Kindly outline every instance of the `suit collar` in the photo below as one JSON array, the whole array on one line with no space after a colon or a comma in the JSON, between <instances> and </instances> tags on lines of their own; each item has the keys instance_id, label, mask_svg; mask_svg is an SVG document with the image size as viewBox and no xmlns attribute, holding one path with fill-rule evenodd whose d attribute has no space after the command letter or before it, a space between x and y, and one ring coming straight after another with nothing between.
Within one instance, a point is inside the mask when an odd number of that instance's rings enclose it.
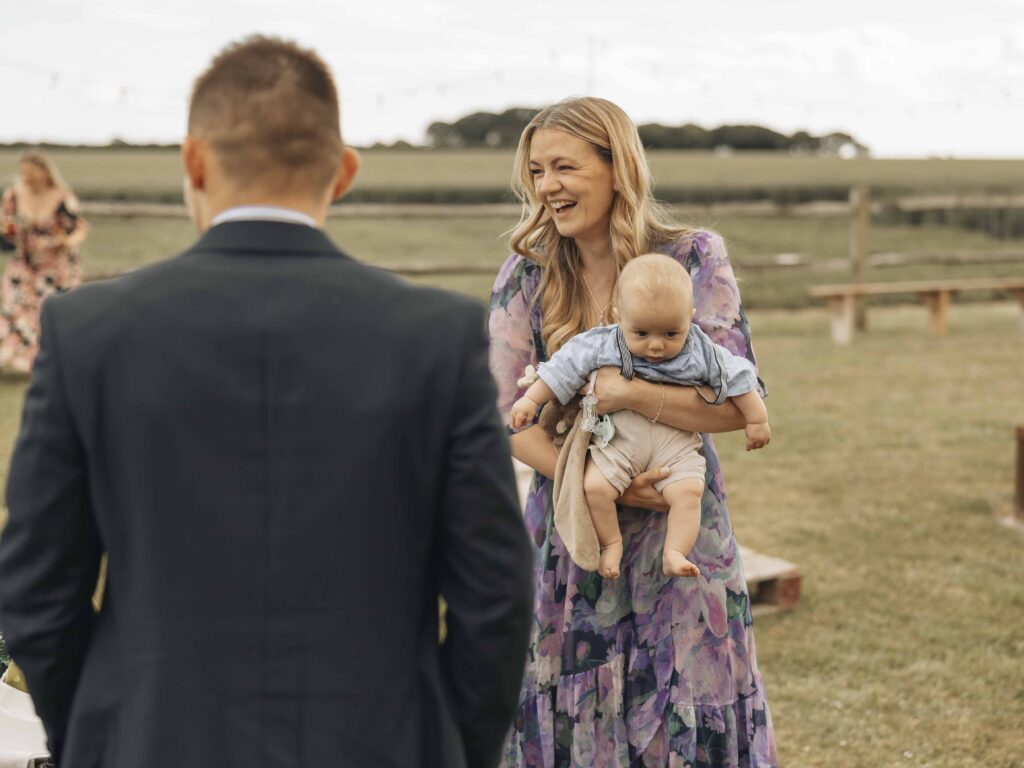
<instances>
[{"instance_id":1,"label":"suit collar","mask_svg":"<svg viewBox=\"0 0 1024 768\"><path fill-rule=\"evenodd\" d=\"M191 250L201 251L293 254L297 253L342 256L347 258L322 230L299 224L271 221L250 220L225 222L212 227L203 234Z\"/></svg>"}]
</instances>

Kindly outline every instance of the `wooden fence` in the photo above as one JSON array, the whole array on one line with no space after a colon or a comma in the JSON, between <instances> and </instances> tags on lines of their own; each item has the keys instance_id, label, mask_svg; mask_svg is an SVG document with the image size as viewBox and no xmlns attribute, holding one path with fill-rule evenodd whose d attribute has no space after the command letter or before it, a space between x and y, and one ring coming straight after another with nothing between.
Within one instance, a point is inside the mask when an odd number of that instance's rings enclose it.
<instances>
[{"instance_id":1,"label":"wooden fence","mask_svg":"<svg viewBox=\"0 0 1024 768\"><path fill-rule=\"evenodd\" d=\"M823 218L850 217L849 258L843 259L816 260L799 254L780 254L736 260L746 270L781 269L807 269L824 272L847 272L855 283L863 282L868 269L923 264L981 264L1024 262L1024 250L994 253L982 251L958 251L907 253L870 253L871 217L888 211L915 212L935 210L1024 209L1024 195L1003 194L915 195L872 201L866 187L853 187L847 201L817 201L801 203L784 203L766 200L715 203L706 205L690 204L675 206L685 217L707 220L739 216L753 218ZM514 221L520 216L520 206L511 204L374 204L352 203L333 206L328 216L333 219L366 218L380 219L461 218L499 217ZM184 205L147 203L94 201L83 204L86 214L125 217L185 218L187 214ZM489 274L494 268L463 264L411 263L387 267L404 275ZM857 325L863 322L861 313Z\"/></svg>"}]
</instances>

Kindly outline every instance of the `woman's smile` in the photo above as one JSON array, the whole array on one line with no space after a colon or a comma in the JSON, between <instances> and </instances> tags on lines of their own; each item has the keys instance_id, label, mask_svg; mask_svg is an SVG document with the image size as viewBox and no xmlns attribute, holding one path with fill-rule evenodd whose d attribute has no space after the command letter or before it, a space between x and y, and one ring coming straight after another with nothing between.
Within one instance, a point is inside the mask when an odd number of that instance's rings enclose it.
<instances>
[{"instance_id":1,"label":"woman's smile","mask_svg":"<svg viewBox=\"0 0 1024 768\"><path fill-rule=\"evenodd\" d=\"M561 200L548 202L548 206L552 213L557 218L565 218L574 210L577 204L575 201Z\"/></svg>"}]
</instances>

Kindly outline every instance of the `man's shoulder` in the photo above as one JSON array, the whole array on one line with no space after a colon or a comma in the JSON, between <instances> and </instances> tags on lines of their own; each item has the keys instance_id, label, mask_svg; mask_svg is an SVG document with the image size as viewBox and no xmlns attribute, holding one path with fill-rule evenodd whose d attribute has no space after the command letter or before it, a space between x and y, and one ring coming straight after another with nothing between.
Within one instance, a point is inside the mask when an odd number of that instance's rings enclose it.
<instances>
[{"instance_id":1,"label":"man's shoulder","mask_svg":"<svg viewBox=\"0 0 1024 768\"><path fill-rule=\"evenodd\" d=\"M383 307L386 312L395 316L403 316L422 331L446 329L450 331L458 327L464 327L468 324L479 326L481 334L484 326L484 307L481 301L455 292L430 286L418 286L398 279L389 273L386 277L397 284L392 283L389 290L394 291L397 304L392 308Z\"/></svg>"},{"instance_id":2,"label":"man's shoulder","mask_svg":"<svg viewBox=\"0 0 1024 768\"><path fill-rule=\"evenodd\" d=\"M166 276L175 270L174 263L178 256L141 267L117 276L88 282L71 291L50 296L44 303L44 308L48 309L51 315L63 317L96 310L101 310L109 305L121 302L128 297L137 295L140 287L148 283L155 286L165 282Z\"/></svg>"}]
</instances>

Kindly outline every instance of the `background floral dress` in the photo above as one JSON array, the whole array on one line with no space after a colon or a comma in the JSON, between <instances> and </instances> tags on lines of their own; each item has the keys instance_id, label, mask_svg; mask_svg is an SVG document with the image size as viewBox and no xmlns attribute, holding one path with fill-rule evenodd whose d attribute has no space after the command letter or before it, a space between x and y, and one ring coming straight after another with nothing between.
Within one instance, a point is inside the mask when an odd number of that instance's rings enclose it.
<instances>
[{"instance_id":1,"label":"background floral dress","mask_svg":"<svg viewBox=\"0 0 1024 768\"><path fill-rule=\"evenodd\" d=\"M13 188L7 188L0 202L0 235L15 245L15 250L0 279L0 367L9 366L17 370L29 371L38 349L40 304L47 296L72 289L80 284L82 275L78 251L68 245L67 236L88 226L78 213L77 200L70 194L64 195L50 216L40 222L31 222L19 213L17 195Z\"/></svg>"},{"instance_id":2,"label":"background floral dress","mask_svg":"<svg viewBox=\"0 0 1024 768\"><path fill-rule=\"evenodd\" d=\"M747 588L728 513L722 475L712 439L703 434L707 476L699 534L690 558L702 570L699 579L664 577L661 562L667 514L619 507L624 550L620 579L607 580L579 568L571 560L550 520L552 482L536 473L526 504L525 519L536 549L534 627L519 709L505 748L503 765L512 768L598 768L615 767L769 768L778 765L771 718L756 658ZM515 384L526 366L547 359L541 336L541 302L533 302L539 286L540 266L513 254L498 273L490 303L491 368L499 387L499 407L506 420L513 402L524 393ZM738 288L720 236L699 231L663 250L685 266L693 279L698 325L716 342L754 362L747 321L740 304Z\"/></svg>"}]
</instances>

